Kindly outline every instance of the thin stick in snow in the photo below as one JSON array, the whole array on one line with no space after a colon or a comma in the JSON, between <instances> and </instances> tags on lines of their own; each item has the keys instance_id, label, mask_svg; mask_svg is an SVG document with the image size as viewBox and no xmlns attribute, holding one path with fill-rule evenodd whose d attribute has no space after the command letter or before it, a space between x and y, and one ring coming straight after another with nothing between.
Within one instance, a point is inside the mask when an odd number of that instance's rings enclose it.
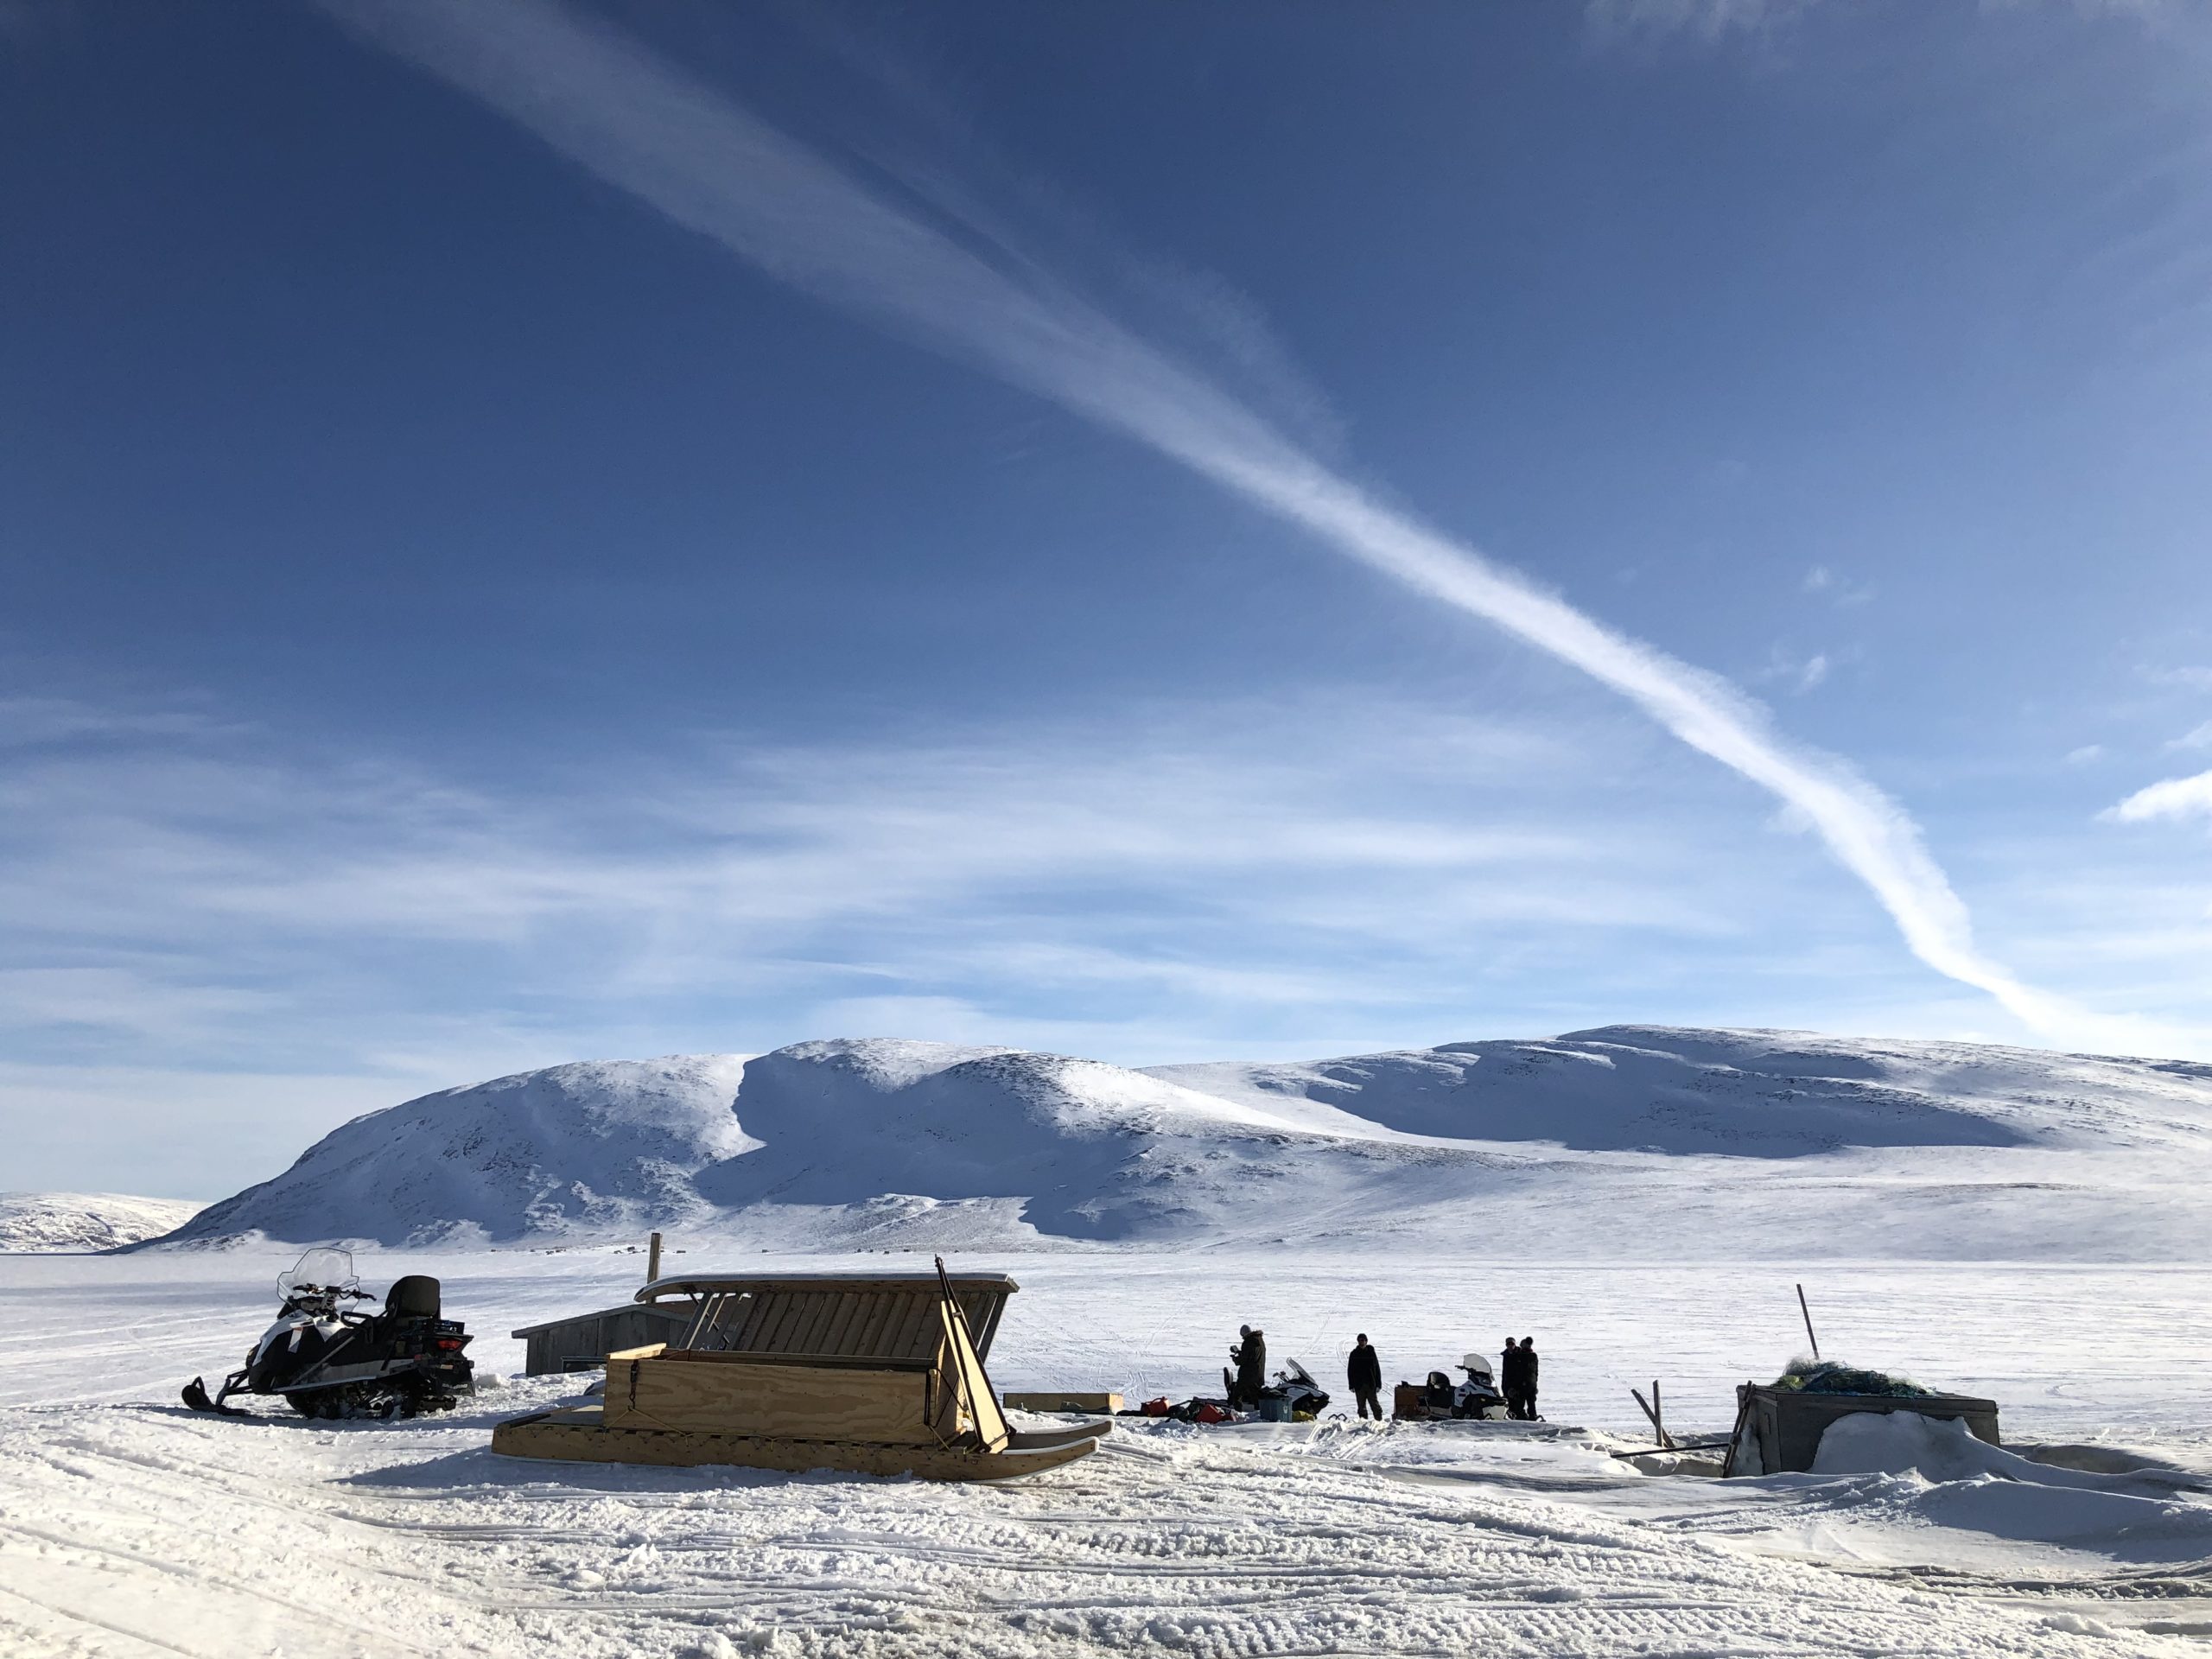
<instances>
[{"instance_id":1,"label":"thin stick in snow","mask_svg":"<svg viewBox=\"0 0 2212 1659\"><path fill-rule=\"evenodd\" d=\"M1819 1346L1809 1314L1809 1310L1802 1285L1798 1283L1796 1287L1808 1338L1812 1348L1812 1357L1817 1364L1821 1359Z\"/></svg>"}]
</instances>

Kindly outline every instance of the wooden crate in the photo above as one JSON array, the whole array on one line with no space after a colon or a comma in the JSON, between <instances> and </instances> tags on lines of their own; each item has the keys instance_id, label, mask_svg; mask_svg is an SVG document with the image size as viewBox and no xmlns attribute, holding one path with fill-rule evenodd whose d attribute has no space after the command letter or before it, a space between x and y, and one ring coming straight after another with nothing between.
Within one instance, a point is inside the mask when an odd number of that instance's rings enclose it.
<instances>
[{"instance_id":1,"label":"wooden crate","mask_svg":"<svg viewBox=\"0 0 2212 1659\"><path fill-rule=\"evenodd\" d=\"M1052 1391L1009 1392L1001 1395L1001 1404L1010 1409L1050 1413L1102 1413L1110 1414L1121 1412L1124 1397L1117 1392Z\"/></svg>"},{"instance_id":2,"label":"wooden crate","mask_svg":"<svg viewBox=\"0 0 2212 1659\"><path fill-rule=\"evenodd\" d=\"M1998 1403L1989 1399L1952 1395L1902 1396L1831 1394L1792 1390L1748 1383L1738 1386L1739 1419L1726 1467L1728 1473L1810 1471L1827 1427L1844 1416L1860 1414L1910 1413L1930 1418L1963 1421L1971 1434L1992 1445L2001 1445ZM1748 1469L1750 1450L1757 1449L1758 1469Z\"/></svg>"},{"instance_id":3,"label":"wooden crate","mask_svg":"<svg viewBox=\"0 0 2212 1659\"><path fill-rule=\"evenodd\" d=\"M656 1346L609 1355L604 1405L606 1427L884 1444L938 1444L972 1427L959 1409L957 1392L930 1363L871 1364L815 1358L798 1360L719 1351L669 1351Z\"/></svg>"}]
</instances>

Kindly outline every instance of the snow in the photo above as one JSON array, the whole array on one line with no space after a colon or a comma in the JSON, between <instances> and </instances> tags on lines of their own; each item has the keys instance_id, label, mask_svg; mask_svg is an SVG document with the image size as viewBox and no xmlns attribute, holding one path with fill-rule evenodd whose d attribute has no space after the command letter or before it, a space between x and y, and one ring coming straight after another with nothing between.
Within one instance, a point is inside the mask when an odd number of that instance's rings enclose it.
<instances>
[{"instance_id":1,"label":"snow","mask_svg":"<svg viewBox=\"0 0 2212 1659\"><path fill-rule=\"evenodd\" d=\"M721 1055L566 1065L447 1091L353 1120L308 1149L291 1169L195 1217L179 1241L367 1239L388 1244L608 1239L652 1227L714 1230L737 1249L1262 1245L1284 1238L1334 1248L1495 1250L1555 1259L1815 1257L2190 1262L2212 1234L2212 1066L1955 1044L1842 1039L1808 1033L1613 1027L1536 1041L1483 1042L1307 1063L1194 1065L1135 1071L1071 1056L875 1039L801 1043L756 1058Z\"/></svg>"},{"instance_id":2,"label":"snow","mask_svg":"<svg viewBox=\"0 0 2212 1659\"><path fill-rule=\"evenodd\" d=\"M575 1063L443 1091L353 1119L310 1147L287 1172L201 1211L178 1236L207 1241L253 1231L284 1239L368 1238L395 1244L574 1232L626 1233L664 1221L679 1222L702 1211L690 1177L754 1145L731 1112L746 1056L716 1055L648 1061Z\"/></svg>"},{"instance_id":3,"label":"snow","mask_svg":"<svg viewBox=\"0 0 2212 1659\"><path fill-rule=\"evenodd\" d=\"M192 1202L107 1193L0 1192L0 1252L82 1251L106 1249L162 1236L184 1224L202 1206Z\"/></svg>"},{"instance_id":4,"label":"snow","mask_svg":"<svg viewBox=\"0 0 2212 1659\"><path fill-rule=\"evenodd\" d=\"M973 1488L822 1475L531 1464L488 1453L489 1424L575 1390L578 1377L509 1380L452 1417L396 1426L209 1420L175 1406L183 1379L232 1363L266 1319L288 1252L251 1244L232 1251L0 1259L0 1650L11 1655L359 1655L1041 1654L2117 1655L2197 1653L2212 1621L2201 1564L2212 1550L2212 1440L2200 1382L2212 1345L2212 1269L2034 1265L1499 1265L1473 1256L1184 1249L960 1255L950 1266L1009 1270L1019 1281L991 1360L1001 1387L1116 1386L1129 1395L1188 1392L1213 1378L1237 1322L1263 1325L1277 1362L1295 1355L1333 1386L1354 1330L1374 1335L1392 1381L1528 1332L1545 1355L1544 1425L1255 1425L1225 1431L1123 1421L1096 1457L1013 1487ZM1736 1381L1771 1376L1791 1350L1800 1277L1836 1351L2004 1403L2005 1451L1900 1428L1853 1429L1818 1472L1729 1482L1645 1477L1605 1452L1649 1442L1626 1387L1660 1375L1677 1434L1726 1429ZM581 1247L361 1254L372 1287L404 1269L437 1272L488 1373L519 1369L513 1326L624 1298L643 1276L639 1252ZM671 1238L679 1270L743 1265L716 1236ZM760 1268L850 1267L853 1257L759 1256Z\"/></svg>"}]
</instances>

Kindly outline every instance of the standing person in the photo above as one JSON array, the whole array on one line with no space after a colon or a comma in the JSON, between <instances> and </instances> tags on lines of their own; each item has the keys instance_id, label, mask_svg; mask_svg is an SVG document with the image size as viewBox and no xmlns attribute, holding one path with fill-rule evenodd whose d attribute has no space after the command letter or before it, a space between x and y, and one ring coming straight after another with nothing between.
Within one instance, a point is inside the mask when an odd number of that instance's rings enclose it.
<instances>
[{"instance_id":1,"label":"standing person","mask_svg":"<svg viewBox=\"0 0 2212 1659\"><path fill-rule=\"evenodd\" d=\"M1497 1383L1506 1402L1508 1418L1517 1421L1523 1419L1523 1356L1515 1339L1508 1336L1503 1351Z\"/></svg>"},{"instance_id":2,"label":"standing person","mask_svg":"<svg viewBox=\"0 0 2212 1659\"><path fill-rule=\"evenodd\" d=\"M1370 1417L1378 1421L1383 1418L1379 1402L1382 1375L1378 1352L1370 1345L1366 1333L1359 1333L1347 1362L1347 1382L1357 1401L1358 1417L1363 1421Z\"/></svg>"},{"instance_id":3,"label":"standing person","mask_svg":"<svg viewBox=\"0 0 2212 1659\"><path fill-rule=\"evenodd\" d=\"M1523 1400L1525 1408L1524 1416L1527 1421L1541 1421L1536 1406L1539 1379L1539 1359L1531 1337L1525 1336L1522 1340Z\"/></svg>"},{"instance_id":4,"label":"standing person","mask_svg":"<svg viewBox=\"0 0 2212 1659\"><path fill-rule=\"evenodd\" d=\"M1266 1351L1263 1332L1247 1325L1240 1327L1240 1342L1230 1351L1236 1370L1232 1403L1246 1408L1256 1408L1266 1381Z\"/></svg>"}]
</instances>

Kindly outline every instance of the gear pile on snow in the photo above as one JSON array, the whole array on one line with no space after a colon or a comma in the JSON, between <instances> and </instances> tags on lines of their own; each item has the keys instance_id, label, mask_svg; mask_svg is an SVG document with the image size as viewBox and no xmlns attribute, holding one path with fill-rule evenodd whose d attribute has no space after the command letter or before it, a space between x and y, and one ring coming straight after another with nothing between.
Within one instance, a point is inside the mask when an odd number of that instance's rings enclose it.
<instances>
[{"instance_id":1,"label":"gear pile on snow","mask_svg":"<svg viewBox=\"0 0 2212 1659\"><path fill-rule=\"evenodd\" d=\"M1902 1377L1875 1370L1855 1368L1836 1362L1816 1362L1801 1358L1793 1361L1786 1371L1770 1386L1787 1392L1889 1396L1895 1398L1931 1398L1937 1392Z\"/></svg>"}]
</instances>

